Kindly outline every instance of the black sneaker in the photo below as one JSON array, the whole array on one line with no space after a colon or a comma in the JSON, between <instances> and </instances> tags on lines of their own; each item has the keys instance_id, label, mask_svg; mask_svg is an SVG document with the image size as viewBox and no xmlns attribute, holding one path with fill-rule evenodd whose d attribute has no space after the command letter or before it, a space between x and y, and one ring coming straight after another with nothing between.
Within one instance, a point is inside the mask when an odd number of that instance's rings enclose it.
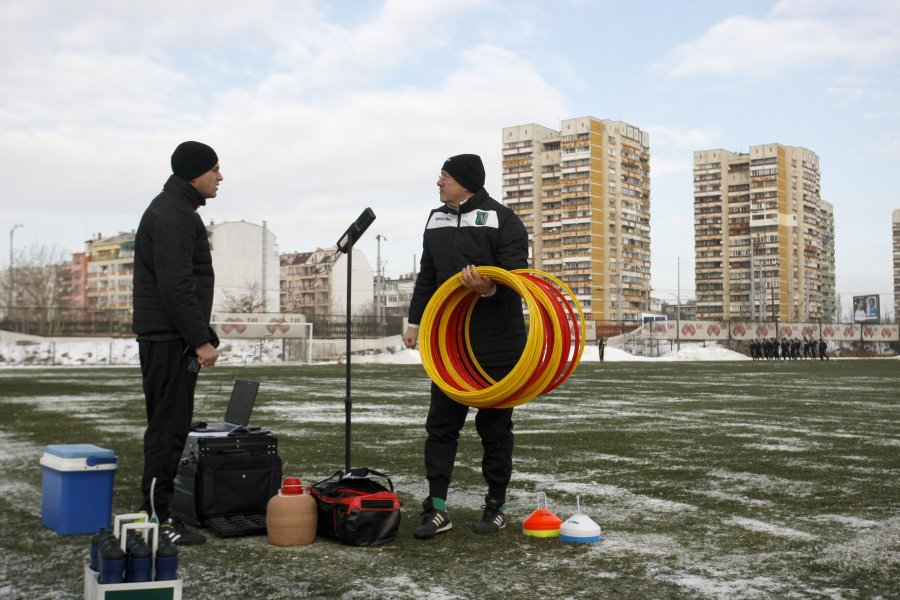
<instances>
[{"instance_id":1,"label":"black sneaker","mask_svg":"<svg viewBox=\"0 0 900 600\"><path fill-rule=\"evenodd\" d=\"M474 526L473 531L477 534L489 534L496 533L507 526L507 521L506 516L500 511L501 502L489 496L485 496L485 504L482 508L484 509L481 520Z\"/></svg>"},{"instance_id":2,"label":"black sneaker","mask_svg":"<svg viewBox=\"0 0 900 600\"><path fill-rule=\"evenodd\" d=\"M159 532L160 540L160 544L167 542L178 546L199 545L206 542L206 537L198 532L189 530L182 520L170 518L160 526Z\"/></svg>"},{"instance_id":3,"label":"black sneaker","mask_svg":"<svg viewBox=\"0 0 900 600\"><path fill-rule=\"evenodd\" d=\"M415 531L414 536L417 539L428 539L432 538L439 533L446 532L452 528L452 523L447 511L438 510L434 508L429 497L423 502L422 523Z\"/></svg>"}]
</instances>

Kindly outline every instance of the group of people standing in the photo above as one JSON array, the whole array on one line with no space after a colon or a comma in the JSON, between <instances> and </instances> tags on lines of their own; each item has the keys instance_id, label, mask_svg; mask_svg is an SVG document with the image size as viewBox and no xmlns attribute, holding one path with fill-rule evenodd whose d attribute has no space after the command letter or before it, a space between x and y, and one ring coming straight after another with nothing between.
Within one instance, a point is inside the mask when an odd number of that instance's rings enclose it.
<instances>
[{"instance_id":1,"label":"group of people standing","mask_svg":"<svg viewBox=\"0 0 900 600\"><path fill-rule=\"evenodd\" d=\"M805 337L802 341L797 338L780 338L770 337L751 340L750 345L751 357L755 360L782 360L807 358L825 360L829 360L827 353L827 343L823 340L817 340Z\"/></svg>"},{"instance_id":2,"label":"group of people standing","mask_svg":"<svg viewBox=\"0 0 900 600\"><path fill-rule=\"evenodd\" d=\"M172 174L143 214L136 234L135 249L133 330L138 340L142 382L147 414L140 510L159 519L160 536L177 545L203 544L205 537L171 514L175 476L191 425L198 372L217 364L219 339L210 325L215 279L208 233L197 211L216 196L222 177L217 154L209 145L190 140L179 145L171 156ZM471 353L489 376L498 382L512 370L526 345L527 334L521 299L514 291L478 273L479 265L513 270L528 267L528 232L519 217L508 207L493 199L484 188L486 173L480 156L462 153L445 160L436 181L440 205L430 211L423 235L423 250L403 340L407 348L417 347L419 324L429 300L446 280L457 277L463 286L480 297L471 311ZM451 399L433 382L425 427L424 462L429 494L423 503L422 522L413 535L419 539L429 539L452 528L447 505L460 434L470 408ZM486 487L482 516L472 527L476 534L494 534L508 525L504 510L512 470L513 438L513 408L480 408L473 420L483 448L481 464Z\"/></svg>"}]
</instances>

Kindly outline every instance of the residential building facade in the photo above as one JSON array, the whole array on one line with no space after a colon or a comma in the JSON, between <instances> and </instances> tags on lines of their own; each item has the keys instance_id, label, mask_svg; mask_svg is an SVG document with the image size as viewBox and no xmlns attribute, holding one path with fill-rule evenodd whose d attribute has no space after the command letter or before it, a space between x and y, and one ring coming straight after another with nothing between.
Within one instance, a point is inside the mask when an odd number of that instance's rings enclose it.
<instances>
[{"instance_id":1,"label":"residential building facade","mask_svg":"<svg viewBox=\"0 0 900 600\"><path fill-rule=\"evenodd\" d=\"M502 150L502 201L518 214L528 230L532 245L531 258L532 266L559 278L571 288L589 319L596 321L638 321L649 305L650 279L650 201L649 134L627 123L587 116L562 120L559 131L532 123L504 128Z\"/></svg>"},{"instance_id":2,"label":"residential building facade","mask_svg":"<svg viewBox=\"0 0 900 600\"><path fill-rule=\"evenodd\" d=\"M71 253L69 262L60 265L61 279L66 282L64 290L60 296L61 320L69 333L86 334L91 332L89 325L91 318L87 295L87 290L89 255L84 251Z\"/></svg>"},{"instance_id":3,"label":"residential building facade","mask_svg":"<svg viewBox=\"0 0 900 600\"><path fill-rule=\"evenodd\" d=\"M416 277L415 273L403 274L396 278L384 278L384 311L383 313L385 317L396 317L405 318L408 314L414 288Z\"/></svg>"},{"instance_id":4,"label":"residential building facade","mask_svg":"<svg viewBox=\"0 0 900 600\"><path fill-rule=\"evenodd\" d=\"M694 152L695 283L698 317L702 319L737 319L791 321L822 320L834 305L834 262L833 209L820 198L819 158L812 150L773 143L751 146L747 154L719 149Z\"/></svg>"},{"instance_id":5,"label":"residential building facade","mask_svg":"<svg viewBox=\"0 0 900 600\"><path fill-rule=\"evenodd\" d=\"M900 209L895 209L892 214L892 230L893 252L893 282L894 304L894 323L900 323Z\"/></svg>"},{"instance_id":6,"label":"residential building facade","mask_svg":"<svg viewBox=\"0 0 900 600\"><path fill-rule=\"evenodd\" d=\"M121 333L129 333L133 300L133 285L135 232L131 231L108 237L97 234L85 243L85 252L73 253L71 263L63 266L68 284L63 300L66 310L63 316L67 320L80 322L79 329L90 327L91 331L108 330ZM241 221L211 224L207 227L216 279L214 294L214 311L225 312L226 298L253 295L255 299L254 312L277 312L279 308L279 268L275 235L266 228L265 221L262 226Z\"/></svg>"},{"instance_id":7,"label":"residential building facade","mask_svg":"<svg viewBox=\"0 0 900 600\"><path fill-rule=\"evenodd\" d=\"M61 265L60 268L65 274L63 278L68 284L64 294L61 298L62 305L67 309L79 311L88 308L87 290L88 270L89 256L87 252L76 252L70 254L70 261Z\"/></svg>"},{"instance_id":8,"label":"residential building facade","mask_svg":"<svg viewBox=\"0 0 900 600\"><path fill-rule=\"evenodd\" d=\"M276 235L269 229L265 221L260 225L243 221L211 223L208 227L210 246L215 273L214 312L240 312L231 310L242 305L246 312L279 312L280 266Z\"/></svg>"},{"instance_id":9,"label":"residential building facade","mask_svg":"<svg viewBox=\"0 0 900 600\"><path fill-rule=\"evenodd\" d=\"M659 298L651 296L650 309L650 314L666 316L666 320L673 321L678 321L683 320L687 321L696 320L696 304L694 298L683 300L679 303L676 298L675 302L670 298Z\"/></svg>"},{"instance_id":10,"label":"residential building facade","mask_svg":"<svg viewBox=\"0 0 900 600\"><path fill-rule=\"evenodd\" d=\"M835 238L834 211L833 204L822 199L820 206L819 224L821 240L820 276L822 301L821 320L825 322L838 322L836 279L835 268Z\"/></svg>"},{"instance_id":11,"label":"residential building facade","mask_svg":"<svg viewBox=\"0 0 900 600\"><path fill-rule=\"evenodd\" d=\"M129 315L132 307L135 232L121 232L116 236L104 237L100 234L85 243L86 269L86 278L84 296L87 301L87 308L100 309Z\"/></svg>"},{"instance_id":12,"label":"residential building facade","mask_svg":"<svg viewBox=\"0 0 900 600\"><path fill-rule=\"evenodd\" d=\"M281 311L288 313L303 313L308 319L334 315L345 315L347 311L347 254L337 252L334 248L324 249L319 248L314 251L286 254L281 257ZM351 293L351 313L355 315L372 310L374 303L374 273L364 254L354 247L352 256Z\"/></svg>"}]
</instances>

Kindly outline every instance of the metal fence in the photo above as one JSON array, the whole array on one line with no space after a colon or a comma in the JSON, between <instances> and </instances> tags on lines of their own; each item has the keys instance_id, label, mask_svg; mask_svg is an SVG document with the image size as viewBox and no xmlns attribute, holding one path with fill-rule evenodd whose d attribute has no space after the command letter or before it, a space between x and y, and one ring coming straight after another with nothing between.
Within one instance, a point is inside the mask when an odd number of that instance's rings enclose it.
<instances>
[{"instance_id":1,"label":"metal fence","mask_svg":"<svg viewBox=\"0 0 900 600\"><path fill-rule=\"evenodd\" d=\"M0 328L19 333L50 337L82 337L86 336L121 337L131 336L131 311L104 309L62 309L55 307L27 307L17 306L7 313L0 323Z\"/></svg>"},{"instance_id":2,"label":"metal fence","mask_svg":"<svg viewBox=\"0 0 900 600\"><path fill-rule=\"evenodd\" d=\"M132 315L130 310L85 309L81 310L17 307L0 321L0 329L24 334L53 337L132 337ZM351 338L371 338L402 334L403 318L395 316L377 317L370 315L351 315ZM327 339L346 337L346 324L347 320L345 315L320 315L308 318L307 322L313 323L314 337Z\"/></svg>"}]
</instances>

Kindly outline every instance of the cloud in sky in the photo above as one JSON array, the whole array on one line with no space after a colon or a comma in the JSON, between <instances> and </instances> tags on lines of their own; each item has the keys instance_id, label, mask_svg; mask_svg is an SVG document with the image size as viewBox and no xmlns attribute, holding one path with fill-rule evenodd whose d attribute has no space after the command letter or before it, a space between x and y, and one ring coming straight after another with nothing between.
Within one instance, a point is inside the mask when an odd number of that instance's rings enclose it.
<instances>
[{"instance_id":1,"label":"cloud in sky","mask_svg":"<svg viewBox=\"0 0 900 600\"><path fill-rule=\"evenodd\" d=\"M202 16L196 7L162 23L145 9L126 15L113 7L101 17L76 15L57 29L44 27L37 15L25 20L45 40L29 49L31 68L0 67L3 76L21 96L14 102L1 100L0 174L6 182L6 192L21 201L10 217L29 226L16 234L20 249L30 233L75 252L97 231L108 235L135 227L141 211L165 181L171 149L184 137L210 142L219 152L225 178L219 196L200 211L205 220L266 220L284 252L330 246L366 205L379 215L373 230L386 238L383 255L389 275L410 272L420 248L422 223L437 199L435 180L441 164L450 153L473 151L483 155L490 174L489 189L500 196L498 144L501 126L565 112L563 96L515 51L476 41L454 46L449 38L459 26L441 35L441 23L466 10L467 4L422 3L418 10L403 10L398 2L389 2L354 20L333 22L311 4L286 18L298 27L266 24L242 4L212 11L208 29L197 33L197 54L184 47ZM512 102L509 90L529 90L527 102ZM375 264L374 236L360 244ZM437 50L442 54L436 67L421 66ZM420 81L406 75L406 68L429 72Z\"/></svg>"},{"instance_id":2,"label":"cloud in sky","mask_svg":"<svg viewBox=\"0 0 900 600\"><path fill-rule=\"evenodd\" d=\"M680 44L670 51L659 68L671 78L696 77L727 77L768 79L777 78L787 73L830 66L843 63L861 69L875 69L895 64L900 50L900 38L895 30L900 18L900 4L891 0L853 3L853 13L847 14L842 8L845 3L798 0L783 0L775 5L770 14L762 18L736 15L723 20L697 39Z\"/></svg>"},{"instance_id":3,"label":"cloud in sky","mask_svg":"<svg viewBox=\"0 0 900 600\"><path fill-rule=\"evenodd\" d=\"M26 224L16 235L17 245L36 238L75 252L94 231L109 234L131 229L168 174L171 150L185 138L209 142L219 153L225 178L218 197L201 210L204 219L266 221L284 251L329 247L365 206L372 206L378 217L371 231L389 239L382 249L389 275L409 271L421 246L421 229L428 210L437 204L435 176L448 154L477 151L486 160L488 191L500 198L501 128L527 122L558 128L560 119L587 115L623 120L651 133L654 264L670 255L691 256L691 152L716 146L738 151L772 141L807 146L821 155L827 196L841 214L841 181L855 193L851 175L838 172L849 163L835 148L854 156L870 150L896 154L898 39L890 26L900 21L896 2L781 1L754 15L738 0L717 0L692 12L666 4L649 13L643 4L571 1L559 3L401 0L212 2L86 0L76 3L35 0L0 3L0 68L0 179L3 183L0 222ZM775 106L768 90L745 90L735 98L732 77L777 78L789 69L798 81L777 80L798 102ZM850 241L837 254L847 265L876 264ZM843 123L839 131L821 135L823 120ZM364 239L361 246L374 265L374 240ZM670 277L669 269L653 267L654 280ZM804 76L827 71L827 81L811 80ZM0 230L0 257L7 237Z\"/></svg>"}]
</instances>

